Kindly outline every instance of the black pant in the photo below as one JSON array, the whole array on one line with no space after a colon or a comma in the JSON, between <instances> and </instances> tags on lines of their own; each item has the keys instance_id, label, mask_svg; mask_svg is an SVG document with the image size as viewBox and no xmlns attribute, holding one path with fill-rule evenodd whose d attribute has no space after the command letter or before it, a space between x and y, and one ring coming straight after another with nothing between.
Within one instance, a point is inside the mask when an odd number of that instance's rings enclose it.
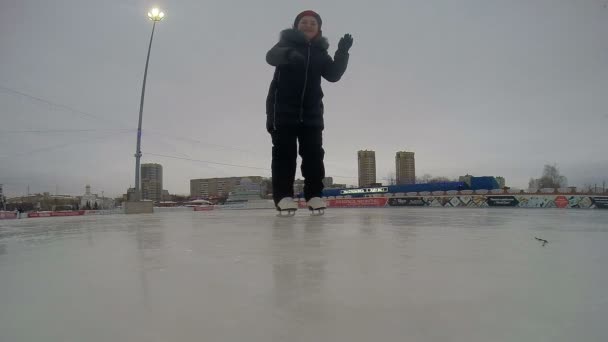
<instances>
[{"instance_id":1,"label":"black pant","mask_svg":"<svg viewBox=\"0 0 608 342\"><path fill-rule=\"evenodd\" d=\"M272 174L273 196L276 205L283 197L294 197L294 190L293 188L296 170L296 164L298 151L302 159L301 167L301 171L304 178L304 196L307 201L313 197L321 197L323 188L323 180L325 176L325 172L323 160L325 152L322 147L322 129L299 126L293 127L282 127L271 133L273 146L272 149Z\"/></svg>"}]
</instances>

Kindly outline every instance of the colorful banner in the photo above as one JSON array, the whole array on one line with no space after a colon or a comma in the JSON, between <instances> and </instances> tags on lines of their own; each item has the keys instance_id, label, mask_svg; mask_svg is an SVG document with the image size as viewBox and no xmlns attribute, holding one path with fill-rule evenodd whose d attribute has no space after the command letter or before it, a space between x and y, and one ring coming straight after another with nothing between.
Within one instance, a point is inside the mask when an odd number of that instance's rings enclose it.
<instances>
[{"instance_id":1,"label":"colorful banner","mask_svg":"<svg viewBox=\"0 0 608 342\"><path fill-rule=\"evenodd\" d=\"M487 202L490 207L514 207L518 206L519 202L514 196L487 196L486 199Z\"/></svg>"},{"instance_id":2,"label":"colorful banner","mask_svg":"<svg viewBox=\"0 0 608 342\"><path fill-rule=\"evenodd\" d=\"M410 197L406 198L389 198L388 201L388 205L391 206L426 206L427 204L422 197Z\"/></svg>"},{"instance_id":3,"label":"colorful banner","mask_svg":"<svg viewBox=\"0 0 608 342\"><path fill-rule=\"evenodd\" d=\"M214 206L210 205L206 206L197 206L193 207L194 211L210 211L214 210Z\"/></svg>"},{"instance_id":4,"label":"colorful banner","mask_svg":"<svg viewBox=\"0 0 608 342\"><path fill-rule=\"evenodd\" d=\"M328 207L337 208L352 208L375 207L385 207L388 202L388 198L384 197L379 197L377 198L360 198L338 199L334 199L326 200Z\"/></svg>"},{"instance_id":5,"label":"colorful banner","mask_svg":"<svg viewBox=\"0 0 608 342\"><path fill-rule=\"evenodd\" d=\"M591 197L591 199L594 204L596 208L604 209L608 209L608 196L605 196L601 197Z\"/></svg>"},{"instance_id":6,"label":"colorful banner","mask_svg":"<svg viewBox=\"0 0 608 342\"><path fill-rule=\"evenodd\" d=\"M32 218L53 217L60 217L77 216L81 216L85 214L85 210L82 210L78 211L68 211L46 212L36 212L28 213L27 216L28 218Z\"/></svg>"},{"instance_id":7,"label":"colorful banner","mask_svg":"<svg viewBox=\"0 0 608 342\"><path fill-rule=\"evenodd\" d=\"M17 214L14 212L4 211L0 211L0 219L15 219L17 218Z\"/></svg>"},{"instance_id":8,"label":"colorful banner","mask_svg":"<svg viewBox=\"0 0 608 342\"><path fill-rule=\"evenodd\" d=\"M416 196L365 198L356 198L327 200L328 207L383 207L387 205L391 207L466 207L475 208L498 207L543 208L593 209L597 208L602 209L608 209L608 196L597 196L593 197L581 195L557 195L528 194L524 195L484 195L438 196Z\"/></svg>"}]
</instances>

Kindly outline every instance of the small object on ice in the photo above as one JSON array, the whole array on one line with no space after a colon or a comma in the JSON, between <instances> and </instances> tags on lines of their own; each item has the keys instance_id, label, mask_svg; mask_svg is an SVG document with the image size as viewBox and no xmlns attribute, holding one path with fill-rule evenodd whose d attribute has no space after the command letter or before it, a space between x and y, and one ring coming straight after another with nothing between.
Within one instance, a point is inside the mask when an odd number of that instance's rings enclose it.
<instances>
[{"instance_id":1,"label":"small object on ice","mask_svg":"<svg viewBox=\"0 0 608 342\"><path fill-rule=\"evenodd\" d=\"M537 237L535 237L535 239L543 243L542 246L545 246L548 242L547 240L541 239Z\"/></svg>"}]
</instances>

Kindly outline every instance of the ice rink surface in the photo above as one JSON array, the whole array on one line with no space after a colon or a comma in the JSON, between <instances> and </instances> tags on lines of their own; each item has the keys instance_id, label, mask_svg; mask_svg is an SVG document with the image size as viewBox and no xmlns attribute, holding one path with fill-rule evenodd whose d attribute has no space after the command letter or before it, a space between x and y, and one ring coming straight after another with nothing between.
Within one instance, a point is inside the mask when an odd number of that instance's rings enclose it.
<instances>
[{"instance_id":1,"label":"ice rink surface","mask_svg":"<svg viewBox=\"0 0 608 342\"><path fill-rule=\"evenodd\" d=\"M543 209L376 208L372 209L330 209L322 217L312 217L303 209L292 218L277 218L272 210L234 210L202 212L159 212L149 215L124 215L29 219L0 221L0 342L63 341L112 342L225 341L350 341L460 341L465 342L514 341L607 341L608 333L608 211ZM546 247L534 237L548 240Z\"/></svg>"}]
</instances>

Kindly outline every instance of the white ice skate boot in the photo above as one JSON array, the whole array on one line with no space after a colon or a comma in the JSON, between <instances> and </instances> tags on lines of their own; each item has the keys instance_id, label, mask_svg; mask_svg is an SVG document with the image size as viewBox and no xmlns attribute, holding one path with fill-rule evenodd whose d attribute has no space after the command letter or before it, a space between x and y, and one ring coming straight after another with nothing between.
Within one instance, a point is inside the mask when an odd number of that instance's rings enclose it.
<instances>
[{"instance_id":1,"label":"white ice skate boot","mask_svg":"<svg viewBox=\"0 0 608 342\"><path fill-rule=\"evenodd\" d=\"M294 201L292 197L285 197L280 200L276 206L276 208L279 212L278 216L293 216L298 208L298 204ZM282 215L285 214L287 215Z\"/></svg>"},{"instance_id":2,"label":"white ice skate boot","mask_svg":"<svg viewBox=\"0 0 608 342\"><path fill-rule=\"evenodd\" d=\"M327 206L324 200L319 197L312 197L307 203L307 205L309 209L313 215L322 215L324 214L324 210Z\"/></svg>"}]
</instances>

